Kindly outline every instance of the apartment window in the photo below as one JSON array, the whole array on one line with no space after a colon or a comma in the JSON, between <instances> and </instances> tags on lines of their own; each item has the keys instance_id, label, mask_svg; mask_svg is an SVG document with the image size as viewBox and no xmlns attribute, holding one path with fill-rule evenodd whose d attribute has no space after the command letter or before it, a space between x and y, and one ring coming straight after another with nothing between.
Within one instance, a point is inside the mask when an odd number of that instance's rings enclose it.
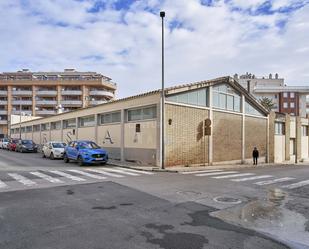
<instances>
[{"instance_id":1,"label":"apartment window","mask_svg":"<svg viewBox=\"0 0 309 249\"><path fill-rule=\"evenodd\" d=\"M295 108L295 103L293 102L290 103L290 108Z\"/></svg>"},{"instance_id":2,"label":"apartment window","mask_svg":"<svg viewBox=\"0 0 309 249\"><path fill-rule=\"evenodd\" d=\"M295 97L295 93L291 92L293 93L290 93L290 98L294 98Z\"/></svg>"},{"instance_id":3,"label":"apartment window","mask_svg":"<svg viewBox=\"0 0 309 249\"><path fill-rule=\"evenodd\" d=\"M46 131L50 129L50 127L49 123L44 123L46 124L41 124L41 131Z\"/></svg>"},{"instance_id":4,"label":"apartment window","mask_svg":"<svg viewBox=\"0 0 309 249\"><path fill-rule=\"evenodd\" d=\"M172 95L167 97L166 100L168 101L186 104L200 106L208 106L207 101L207 96L208 88L202 88L204 89L195 90L177 94Z\"/></svg>"},{"instance_id":5,"label":"apartment window","mask_svg":"<svg viewBox=\"0 0 309 249\"><path fill-rule=\"evenodd\" d=\"M213 89L213 107L233 111L240 112L241 100L240 95L233 89L227 85L223 84L223 85L214 86Z\"/></svg>"},{"instance_id":6,"label":"apartment window","mask_svg":"<svg viewBox=\"0 0 309 249\"><path fill-rule=\"evenodd\" d=\"M76 126L76 119L74 118L66 120L63 121L63 128L66 129L71 128L75 128Z\"/></svg>"},{"instance_id":7,"label":"apartment window","mask_svg":"<svg viewBox=\"0 0 309 249\"><path fill-rule=\"evenodd\" d=\"M304 125L301 127L302 135L303 136L308 136L308 126Z\"/></svg>"},{"instance_id":8,"label":"apartment window","mask_svg":"<svg viewBox=\"0 0 309 249\"><path fill-rule=\"evenodd\" d=\"M21 133L24 133L25 131L25 127L21 127Z\"/></svg>"},{"instance_id":9,"label":"apartment window","mask_svg":"<svg viewBox=\"0 0 309 249\"><path fill-rule=\"evenodd\" d=\"M127 115L128 113L128 121L134 121L143 120L152 119L156 118L157 114L157 111L156 106L152 106L150 107L140 108L138 109L128 110Z\"/></svg>"},{"instance_id":10,"label":"apartment window","mask_svg":"<svg viewBox=\"0 0 309 249\"><path fill-rule=\"evenodd\" d=\"M95 116L93 115L90 116L82 117L79 118L79 127L86 127L95 126Z\"/></svg>"},{"instance_id":11,"label":"apartment window","mask_svg":"<svg viewBox=\"0 0 309 249\"><path fill-rule=\"evenodd\" d=\"M263 113L260 112L254 107L246 101L245 104L245 113L248 114L260 116L265 116L261 114Z\"/></svg>"},{"instance_id":12,"label":"apartment window","mask_svg":"<svg viewBox=\"0 0 309 249\"><path fill-rule=\"evenodd\" d=\"M51 130L57 130L61 129L61 121L56 121L58 122L52 122L51 125Z\"/></svg>"},{"instance_id":13,"label":"apartment window","mask_svg":"<svg viewBox=\"0 0 309 249\"><path fill-rule=\"evenodd\" d=\"M100 114L100 124L102 124L117 123L121 122L121 113L120 111L118 112L108 113L104 114Z\"/></svg>"},{"instance_id":14,"label":"apartment window","mask_svg":"<svg viewBox=\"0 0 309 249\"><path fill-rule=\"evenodd\" d=\"M10 133L11 131L11 134L14 134L15 130L13 129L11 129Z\"/></svg>"},{"instance_id":15,"label":"apartment window","mask_svg":"<svg viewBox=\"0 0 309 249\"><path fill-rule=\"evenodd\" d=\"M275 135L285 135L285 123L279 122L275 122Z\"/></svg>"},{"instance_id":16,"label":"apartment window","mask_svg":"<svg viewBox=\"0 0 309 249\"><path fill-rule=\"evenodd\" d=\"M286 102L283 103L283 108L288 108L288 103Z\"/></svg>"},{"instance_id":17,"label":"apartment window","mask_svg":"<svg viewBox=\"0 0 309 249\"><path fill-rule=\"evenodd\" d=\"M40 131L40 125L34 125L33 127L33 131L36 132Z\"/></svg>"},{"instance_id":18,"label":"apartment window","mask_svg":"<svg viewBox=\"0 0 309 249\"><path fill-rule=\"evenodd\" d=\"M32 126L27 126L26 128L26 132L32 132Z\"/></svg>"},{"instance_id":19,"label":"apartment window","mask_svg":"<svg viewBox=\"0 0 309 249\"><path fill-rule=\"evenodd\" d=\"M283 95L284 98L287 98L288 97L288 93L286 92L284 92Z\"/></svg>"}]
</instances>

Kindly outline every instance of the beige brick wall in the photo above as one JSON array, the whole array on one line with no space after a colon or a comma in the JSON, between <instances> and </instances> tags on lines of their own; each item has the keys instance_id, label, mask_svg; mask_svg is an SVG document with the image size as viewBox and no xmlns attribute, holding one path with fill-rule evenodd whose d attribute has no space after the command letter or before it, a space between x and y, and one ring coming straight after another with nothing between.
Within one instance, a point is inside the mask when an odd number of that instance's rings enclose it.
<instances>
[{"instance_id":1,"label":"beige brick wall","mask_svg":"<svg viewBox=\"0 0 309 249\"><path fill-rule=\"evenodd\" d=\"M166 104L166 145L165 149L166 157L166 166L179 165L183 165L202 164L208 161L208 142L206 137L206 144L205 142L205 137L202 136L203 128L203 122L208 116L208 110L174 105ZM169 125L168 123L169 119L171 119L173 124Z\"/></svg>"},{"instance_id":2,"label":"beige brick wall","mask_svg":"<svg viewBox=\"0 0 309 249\"><path fill-rule=\"evenodd\" d=\"M241 130L242 123L242 119L241 115L238 115L214 111L213 114L213 161L215 162L235 160L241 160L242 139L241 141L242 133L242 128Z\"/></svg>"},{"instance_id":3,"label":"beige brick wall","mask_svg":"<svg viewBox=\"0 0 309 249\"><path fill-rule=\"evenodd\" d=\"M248 160L248 158L252 158L252 151L255 146L259 151L260 157L262 157L266 156L267 138L267 119L258 118L250 117L246 116L245 121L245 156Z\"/></svg>"}]
</instances>

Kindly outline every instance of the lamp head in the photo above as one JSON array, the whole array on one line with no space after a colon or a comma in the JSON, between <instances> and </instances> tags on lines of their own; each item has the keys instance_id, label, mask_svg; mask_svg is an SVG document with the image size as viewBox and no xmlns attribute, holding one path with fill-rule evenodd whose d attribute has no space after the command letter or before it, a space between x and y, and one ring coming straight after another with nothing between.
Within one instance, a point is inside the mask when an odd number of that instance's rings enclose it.
<instances>
[{"instance_id":1,"label":"lamp head","mask_svg":"<svg viewBox=\"0 0 309 249\"><path fill-rule=\"evenodd\" d=\"M160 17L163 18L165 17L165 12L163 11L160 12Z\"/></svg>"}]
</instances>

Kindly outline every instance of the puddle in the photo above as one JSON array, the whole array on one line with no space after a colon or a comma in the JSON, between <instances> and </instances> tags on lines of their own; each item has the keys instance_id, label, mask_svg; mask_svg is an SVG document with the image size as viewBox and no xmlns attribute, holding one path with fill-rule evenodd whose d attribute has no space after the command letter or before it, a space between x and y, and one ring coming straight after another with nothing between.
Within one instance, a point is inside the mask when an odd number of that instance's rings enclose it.
<instances>
[{"instance_id":1,"label":"puddle","mask_svg":"<svg viewBox=\"0 0 309 249\"><path fill-rule=\"evenodd\" d=\"M227 209L214 212L210 215L224 220L233 224L235 224L267 234L278 240L282 241L293 248L309 248L309 234L306 230L306 225L308 221L306 219L303 215L285 208L285 204L291 200L287 193L277 188L269 190L266 196L263 200L256 200Z\"/></svg>"}]
</instances>

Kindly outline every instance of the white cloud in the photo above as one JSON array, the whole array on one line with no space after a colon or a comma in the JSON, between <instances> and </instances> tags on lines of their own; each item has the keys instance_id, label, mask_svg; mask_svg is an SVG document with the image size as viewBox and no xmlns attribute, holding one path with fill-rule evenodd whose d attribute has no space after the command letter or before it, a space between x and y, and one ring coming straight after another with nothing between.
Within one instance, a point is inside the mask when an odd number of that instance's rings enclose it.
<instances>
[{"instance_id":1,"label":"white cloud","mask_svg":"<svg viewBox=\"0 0 309 249\"><path fill-rule=\"evenodd\" d=\"M166 27L177 21L178 28L166 29L166 79L167 85L189 82L249 71L257 75L266 75L277 72L286 79L288 84L308 84L309 52L308 48L309 38L309 10L308 6L290 13L276 13L272 15L253 15L240 11L231 11L231 4L243 8L255 8L265 1L255 0L251 1L235 0L227 4L220 0L214 7L202 6L198 0L181 0L177 1L167 0L162 4L157 0L136 1L128 11L117 11L111 8L95 13L88 13L95 0L80 1L42 0L28 0L29 5L13 4L8 0L2 0L0 4L0 17L6 22L0 22L0 71L14 71L27 67L34 71L41 70L59 70L72 67L81 70L95 70L113 78L118 84L120 97L126 96L160 87L161 74L161 21L158 13L161 8L166 11ZM285 5L279 5L277 0L273 0L273 9L289 6L292 1L284 0ZM286 21L286 25L283 29L278 27L278 22ZM151 8L153 12L145 11L145 7ZM112 0L107 5L111 6Z\"/></svg>"}]
</instances>

